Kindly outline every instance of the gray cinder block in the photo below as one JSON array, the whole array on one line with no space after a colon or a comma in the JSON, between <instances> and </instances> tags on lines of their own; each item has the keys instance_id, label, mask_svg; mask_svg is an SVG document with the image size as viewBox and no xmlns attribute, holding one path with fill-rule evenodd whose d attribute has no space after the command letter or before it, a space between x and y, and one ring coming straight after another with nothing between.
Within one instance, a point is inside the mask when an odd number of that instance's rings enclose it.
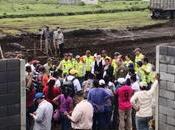
<instances>
[{"instance_id":1,"label":"gray cinder block","mask_svg":"<svg viewBox=\"0 0 175 130\"><path fill-rule=\"evenodd\" d=\"M167 106L167 99L165 98L159 97L158 101L159 103L159 105L166 106Z\"/></svg>"},{"instance_id":2,"label":"gray cinder block","mask_svg":"<svg viewBox=\"0 0 175 130\"><path fill-rule=\"evenodd\" d=\"M0 72L5 71L6 71L6 60L1 60L0 63Z\"/></svg>"},{"instance_id":3,"label":"gray cinder block","mask_svg":"<svg viewBox=\"0 0 175 130\"><path fill-rule=\"evenodd\" d=\"M167 55L168 53L168 47L166 46L160 46L159 51L160 55Z\"/></svg>"},{"instance_id":4,"label":"gray cinder block","mask_svg":"<svg viewBox=\"0 0 175 130\"><path fill-rule=\"evenodd\" d=\"M19 72L20 68L20 60L16 59L11 59L7 60L6 64L7 62L7 71L13 71L18 70Z\"/></svg>"},{"instance_id":5,"label":"gray cinder block","mask_svg":"<svg viewBox=\"0 0 175 130\"><path fill-rule=\"evenodd\" d=\"M167 82L167 90L174 91L175 93L175 83L171 82Z\"/></svg>"},{"instance_id":6,"label":"gray cinder block","mask_svg":"<svg viewBox=\"0 0 175 130\"><path fill-rule=\"evenodd\" d=\"M9 95L11 93L15 93L19 95L20 93L20 82L8 82L7 84L7 88Z\"/></svg>"},{"instance_id":7,"label":"gray cinder block","mask_svg":"<svg viewBox=\"0 0 175 130\"><path fill-rule=\"evenodd\" d=\"M173 100L175 99L174 96L175 98L174 92L169 91L162 89L160 89L159 92L159 96L162 97Z\"/></svg>"},{"instance_id":8,"label":"gray cinder block","mask_svg":"<svg viewBox=\"0 0 175 130\"><path fill-rule=\"evenodd\" d=\"M175 65L168 65L168 71L166 72L170 73L175 74Z\"/></svg>"},{"instance_id":9,"label":"gray cinder block","mask_svg":"<svg viewBox=\"0 0 175 130\"><path fill-rule=\"evenodd\" d=\"M20 71L18 70L16 71L8 71L7 74L7 82L19 82L20 80Z\"/></svg>"},{"instance_id":10,"label":"gray cinder block","mask_svg":"<svg viewBox=\"0 0 175 130\"><path fill-rule=\"evenodd\" d=\"M168 54L166 55L171 56L175 56L175 48L173 47L168 47Z\"/></svg>"},{"instance_id":11,"label":"gray cinder block","mask_svg":"<svg viewBox=\"0 0 175 130\"><path fill-rule=\"evenodd\" d=\"M159 68L161 72L167 72L168 68L168 65L166 64L160 64Z\"/></svg>"},{"instance_id":12,"label":"gray cinder block","mask_svg":"<svg viewBox=\"0 0 175 130\"><path fill-rule=\"evenodd\" d=\"M161 80L159 86L159 88L164 89L168 88L167 87L167 81L163 80Z\"/></svg>"},{"instance_id":13,"label":"gray cinder block","mask_svg":"<svg viewBox=\"0 0 175 130\"><path fill-rule=\"evenodd\" d=\"M165 80L169 81L174 82L175 78L175 76L173 74L169 74L164 72L160 72L160 78L161 80Z\"/></svg>"},{"instance_id":14,"label":"gray cinder block","mask_svg":"<svg viewBox=\"0 0 175 130\"><path fill-rule=\"evenodd\" d=\"M7 73L5 72L0 72L0 83L6 83L7 81Z\"/></svg>"}]
</instances>

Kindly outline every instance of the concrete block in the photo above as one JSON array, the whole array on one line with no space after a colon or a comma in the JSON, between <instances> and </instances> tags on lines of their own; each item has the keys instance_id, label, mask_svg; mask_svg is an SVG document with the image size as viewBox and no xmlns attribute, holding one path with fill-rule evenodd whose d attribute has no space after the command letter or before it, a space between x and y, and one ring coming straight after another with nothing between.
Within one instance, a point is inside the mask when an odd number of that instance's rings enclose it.
<instances>
[{"instance_id":1,"label":"concrete block","mask_svg":"<svg viewBox=\"0 0 175 130\"><path fill-rule=\"evenodd\" d=\"M168 73L175 74L175 65L168 65Z\"/></svg>"},{"instance_id":2,"label":"concrete block","mask_svg":"<svg viewBox=\"0 0 175 130\"><path fill-rule=\"evenodd\" d=\"M175 83L171 82L167 82L167 90L174 91L175 93Z\"/></svg>"},{"instance_id":3,"label":"concrete block","mask_svg":"<svg viewBox=\"0 0 175 130\"><path fill-rule=\"evenodd\" d=\"M5 94L7 94L7 84L6 83L2 83L1 85L0 83L0 95Z\"/></svg>"},{"instance_id":4,"label":"concrete block","mask_svg":"<svg viewBox=\"0 0 175 130\"><path fill-rule=\"evenodd\" d=\"M168 56L168 64L175 65L175 57L173 56Z\"/></svg>"},{"instance_id":5,"label":"concrete block","mask_svg":"<svg viewBox=\"0 0 175 130\"><path fill-rule=\"evenodd\" d=\"M175 78L175 76L173 74L169 74L164 72L160 72L160 78L161 80L165 80L169 81L174 82Z\"/></svg>"},{"instance_id":6,"label":"concrete block","mask_svg":"<svg viewBox=\"0 0 175 130\"><path fill-rule=\"evenodd\" d=\"M173 100L167 100L167 107L175 109L175 101Z\"/></svg>"},{"instance_id":7,"label":"concrete block","mask_svg":"<svg viewBox=\"0 0 175 130\"><path fill-rule=\"evenodd\" d=\"M7 72L7 82L19 82L20 80L20 71L18 70L16 71L11 71Z\"/></svg>"},{"instance_id":8,"label":"concrete block","mask_svg":"<svg viewBox=\"0 0 175 130\"><path fill-rule=\"evenodd\" d=\"M175 118L169 117L167 117L167 124L174 125L175 125ZM174 127L175 129L175 126Z\"/></svg>"},{"instance_id":9,"label":"concrete block","mask_svg":"<svg viewBox=\"0 0 175 130\"><path fill-rule=\"evenodd\" d=\"M171 56L175 56L175 48L173 47L168 47L168 54L166 55Z\"/></svg>"},{"instance_id":10,"label":"concrete block","mask_svg":"<svg viewBox=\"0 0 175 130\"><path fill-rule=\"evenodd\" d=\"M0 106L0 117L8 116L7 115L7 106Z\"/></svg>"},{"instance_id":11,"label":"concrete block","mask_svg":"<svg viewBox=\"0 0 175 130\"><path fill-rule=\"evenodd\" d=\"M16 125L14 126L10 126L9 125L8 130L20 130L20 125Z\"/></svg>"},{"instance_id":12,"label":"concrete block","mask_svg":"<svg viewBox=\"0 0 175 130\"><path fill-rule=\"evenodd\" d=\"M161 121L158 122L159 126L159 129L157 130L169 130L167 128L167 124Z\"/></svg>"},{"instance_id":13,"label":"concrete block","mask_svg":"<svg viewBox=\"0 0 175 130\"><path fill-rule=\"evenodd\" d=\"M20 82L8 82L7 84L7 88L9 95L11 93L15 93L19 95L20 93Z\"/></svg>"},{"instance_id":14,"label":"concrete block","mask_svg":"<svg viewBox=\"0 0 175 130\"><path fill-rule=\"evenodd\" d=\"M168 53L168 47L166 46L160 46L159 50L159 54L162 55L167 55Z\"/></svg>"},{"instance_id":15,"label":"concrete block","mask_svg":"<svg viewBox=\"0 0 175 130\"><path fill-rule=\"evenodd\" d=\"M168 91L163 89L159 89L159 96L162 97L169 99L174 100L175 96L174 92Z\"/></svg>"},{"instance_id":16,"label":"concrete block","mask_svg":"<svg viewBox=\"0 0 175 130\"><path fill-rule=\"evenodd\" d=\"M0 106L7 105L16 104L20 102L20 96L15 94L8 94L4 95L0 95Z\"/></svg>"},{"instance_id":17,"label":"concrete block","mask_svg":"<svg viewBox=\"0 0 175 130\"><path fill-rule=\"evenodd\" d=\"M163 114L159 114L159 121L166 123L167 121L167 116Z\"/></svg>"},{"instance_id":18,"label":"concrete block","mask_svg":"<svg viewBox=\"0 0 175 130\"><path fill-rule=\"evenodd\" d=\"M166 115L167 114L166 110L167 112L167 107L159 105L159 114L163 114Z\"/></svg>"},{"instance_id":19,"label":"concrete block","mask_svg":"<svg viewBox=\"0 0 175 130\"><path fill-rule=\"evenodd\" d=\"M19 71L20 65L20 60L16 59L10 59L8 60L7 61L7 71L15 71L15 70Z\"/></svg>"},{"instance_id":20,"label":"concrete block","mask_svg":"<svg viewBox=\"0 0 175 130\"><path fill-rule=\"evenodd\" d=\"M167 87L167 81L163 80L160 80L160 83L159 88L164 89L168 88Z\"/></svg>"},{"instance_id":21,"label":"concrete block","mask_svg":"<svg viewBox=\"0 0 175 130\"><path fill-rule=\"evenodd\" d=\"M167 125L167 130L175 130L175 126L173 125L174 126L170 125Z\"/></svg>"},{"instance_id":22,"label":"concrete block","mask_svg":"<svg viewBox=\"0 0 175 130\"><path fill-rule=\"evenodd\" d=\"M4 71L5 73L6 69L6 60L0 60L0 72L3 72Z\"/></svg>"},{"instance_id":23,"label":"concrete block","mask_svg":"<svg viewBox=\"0 0 175 130\"><path fill-rule=\"evenodd\" d=\"M5 72L0 72L0 83L6 83L7 81L7 73Z\"/></svg>"},{"instance_id":24,"label":"concrete block","mask_svg":"<svg viewBox=\"0 0 175 130\"><path fill-rule=\"evenodd\" d=\"M9 116L16 115L20 113L20 104L15 104L11 105L8 105L7 108L7 115Z\"/></svg>"},{"instance_id":25,"label":"concrete block","mask_svg":"<svg viewBox=\"0 0 175 130\"><path fill-rule=\"evenodd\" d=\"M169 108L168 106L166 109L167 114L166 112L167 117L171 117L175 118L175 113L174 109Z\"/></svg>"},{"instance_id":26,"label":"concrete block","mask_svg":"<svg viewBox=\"0 0 175 130\"><path fill-rule=\"evenodd\" d=\"M168 64L170 59L169 57L164 55L160 55L159 58L159 62L161 63Z\"/></svg>"},{"instance_id":27,"label":"concrete block","mask_svg":"<svg viewBox=\"0 0 175 130\"><path fill-rule=\"evenodd\" d=\"M158 104L163 106L167 106L167 99L165 98L159 97L158 102Z\"/></svg>"},{"instance_id":28,"label":"concrete block","mask_svg":"<svg viewBox=\"0 0 175 130\"><path fill-rule=\"evenodd\" d=\"M20 115L12 115L14 116L9 116L1 118L0 119L0 126L3 127L15 126L20 125ZM19 130L20 130L20 129L19 128Z\"/></svg>"},{"instance_id":29,"label":"concrete block","mask_svg":"<svg viewBox=\"0 0 175 130\"><path fill-rule=\"evenodd\" d=\"M167 72L168 70L168 65L166 64L160 64L159 68L160 70L160 72Z\"/></svg>"}]
</instances>

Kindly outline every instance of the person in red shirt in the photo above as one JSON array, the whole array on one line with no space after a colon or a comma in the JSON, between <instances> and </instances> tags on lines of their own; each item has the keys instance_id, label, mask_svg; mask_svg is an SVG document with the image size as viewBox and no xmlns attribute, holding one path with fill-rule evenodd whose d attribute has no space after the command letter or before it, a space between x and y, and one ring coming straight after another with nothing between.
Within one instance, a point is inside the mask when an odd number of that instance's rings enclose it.
<instances>
[{"instance_id":1,"label":"person in red shirt","mask_svg":"<svg viewBox=\"0 0 175 130\"><path fill-rule=\"evenodd\" d=\"M118 98L117 100L118 104L119 112L119 130L131 130L132 126L131 115L132 108L132 104L131 104L130 100L133 94L133 91L130 85L130 81L129 79L125 81L123 78L121 85L121 87L117 89L115 93Z\"/></svg>"},{"instance_id":2,"label":"person in red shirt","mask_svg":"<svg viewBox=\"0 0 175 130\"><path fill-rule=\"evenodd\" d=\"M61 94L61 90L57 87L54 87L56 80L53 78L49 79L49 80L46 86L43 90L43 92L45 96L45 98L46 100L54 105L53 101L52 100L56 97Z\"/></svg>"}]
</instances>

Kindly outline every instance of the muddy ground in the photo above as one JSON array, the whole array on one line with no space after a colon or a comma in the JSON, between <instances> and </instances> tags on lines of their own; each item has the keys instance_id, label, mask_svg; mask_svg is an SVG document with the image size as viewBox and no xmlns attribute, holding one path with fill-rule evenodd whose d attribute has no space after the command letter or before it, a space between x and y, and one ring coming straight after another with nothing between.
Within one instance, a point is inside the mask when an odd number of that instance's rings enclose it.
<instances>
[{"instance_id":1,"label":"muddy ground","mask_svg":"<svg viewBox=\"0 0 175 130\"><path fill-rule=\"evenodd\" d=\"M168 23L166 24L162 24L154 26L150 26L141 28L135 28L123 30L109 30L105 29L87 30L79 30L65 31L65 51L72 52L76 55L78 54L82 55L87 49L91 50L94 54L94 52L99 52L103 49L107 50L110 56L111 55L117 51L122 53L123 54L128 54L128 53L132 54L132 50L137 47L139 47L143 49L144 54L146 54L150 59L153 64L155 61L155 49L156 45L163 43L175 43L175 26L172 24ZM39 37L35 34L23 34L21 35L13 37L11 36L1 37L0 42L2 46L5 57L15 57L17 53L21 53L26 57L32 55L37 59L41 60L41 58L44 63L46 59L47 58L43 51L39 51ZM37 50L35 54L34 53L34 47L35 45Z\"/></svg>"}]
</instances>

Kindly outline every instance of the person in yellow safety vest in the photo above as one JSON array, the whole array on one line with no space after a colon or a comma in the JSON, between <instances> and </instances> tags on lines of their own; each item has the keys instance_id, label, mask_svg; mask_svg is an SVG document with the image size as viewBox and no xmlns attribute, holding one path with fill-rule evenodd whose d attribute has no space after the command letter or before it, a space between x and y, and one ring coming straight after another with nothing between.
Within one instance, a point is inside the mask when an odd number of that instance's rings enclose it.
<instances>
[{"instance_id":1,"label":"person in yellow safety vest","mask_svg":"<svg viewBox=\"0 0 175 130\"><path fill-rule=\"evenodd\" d=\"M136 48L134 51L135 55L135 63L137 63L139 61L143 61L144 57L145 56L141 53L141 49L140 48Z\"/></svg>"},{"instance_id":2,"label":"person in yellow safety vest","mask_svg":"<svg viewBox=\"0 0 175 130\"><path fill-rule=\"evenodd\" d=\"M91 55L91 51L89 50L87 50L85 56L83 56L83 61L85 62L86 76L87 77L89 73L90 75L92 67L94 61L94 57Z\"/></svg>"},{"instance_id":3,"label":"person in yellow safety vest","mask_svg":"<svg viewBox=\"0 0 175 130\"><path fill-rule=\"evenodd\" d=\"M146 77L146 81L149 86L151 86L152 76L152 65L153 64L149 63L148 58L144 58L143 63L143 64L142 68L145 73Z\"/></svg>"},{"instance_id":4,"label":"person in yellow safety vest","mask_svg":"<svg viewBox=\"0 0 175 130\"><path fill-rule=\"evenodd\" d=\"M127 55L125 57L124 64L127 68L130 64L133 64L133 62L130 57L131 56Z\"/></svg>"},{"instance_id":5,"label":"person in yellow safety vest","mask_svg":"<svg viewBox=\"0 0 175 130\"><path fill-rule=\"evenodd\" d=\"M75 62L77 61L73 58L73 54L72 53L68 53L69 66L69 69L71 69L75 67Z\"/></svg>"},{"instance_id":6,"label":"person in yellow safety vest","mask_svg":"<svg viewBox=\"0 0 175 130\"><path fill-rule=\"evenodd\" d=\"M118 66L117 61L118 63L118 56L121 54L119 52L115 52L114 55L114 57L112 61L112 65L114 69L114 73L115 73L115 69L116 70Z\"/></svg>"},{"instance_id":7,"label":"person in yellow safety vest","mask_svg":"<svg viewBox=\"0 0 175 130\"><path fill-rule=\"evenodd\" d=\"M75 67L74 66L75 70L77 70L78 71L77 76L79 78L83 78L85 75L85 63L82 61L80 56L78 55L76 56Z\"/></svg>"},{"instance_id":8,"label":"person in yellow safety vest","mask_svg":"<svg viewBox=\"0 0 175 130\"><path fill-rule=\"evenodd\" d=\"M134 51L135 57L134 61L135 63L135 69L137 72L138 66L137 62L142 61L143 61L144 57L145 56L141 53L141 49L140 48L136 48Z\"/></svg>"},{"instance_id":9,"label":"person in yellow safety vest","mask_svg":"<svg viewBox=\"0 0 175 130\"><path fill-rule=\"evenodd\" d=\"M68 58L68 53L65 53L64 55L64 59L62 60L61 61L58 67L57 66L57 71L59 69L63 71L63 75L67 75L70 69L70 62Z\"/></svg>"},{"instance_id":10,"label":"person in yellow safety vest","mask_svg":"<svg viewBox=\"0 0 175 130\"><path fill-rule=\"evenodd\" d=\"M138 64L138 68L136 72L137 76L138 75L140 83L141 82L146 82L146 76L145 72L142 67L143 65L144 64L140 61L138 61L137 64Z\"/></svg>"}]
</instances>

